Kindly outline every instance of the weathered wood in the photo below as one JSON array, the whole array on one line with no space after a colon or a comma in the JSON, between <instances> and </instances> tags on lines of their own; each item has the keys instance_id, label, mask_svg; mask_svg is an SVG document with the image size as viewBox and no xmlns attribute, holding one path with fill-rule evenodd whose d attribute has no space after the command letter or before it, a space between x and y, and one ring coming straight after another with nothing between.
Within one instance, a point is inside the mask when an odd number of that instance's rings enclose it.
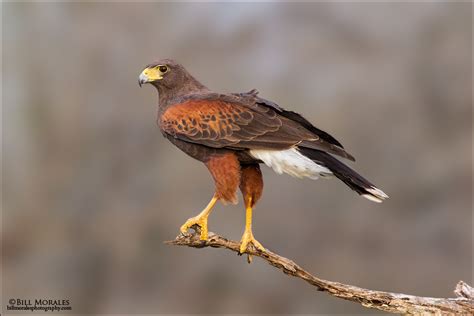
<instances>
[{"instance_id":1,"label":"weathered wood","mask_svg":"<svg viewBox=\"0 0 474 316\"><path fill-rule=\"evenodd\" d=\"M420 297L411 295L371 290L322 279L314 276L302 268L291 260L281 256L268 250L262 252L252 246L249 250L249 261L252 256L260 257L266 261L271 265L283 271L284 273L301 279L316 287L320 291L327 292L333 296L358 303L367 308L371 308L393 313L404 314L457 314L474 315L474 289L461 280L454 291L457 297L453 298L442 298ZM207 241L200 241L199 234L195 233L180 234L175 240L164 242L167 244L174 245L187 246L197 248L209 247L220 248L225 248L238 253L240 244L210 232Z\"/></svg>"}]
</instances>

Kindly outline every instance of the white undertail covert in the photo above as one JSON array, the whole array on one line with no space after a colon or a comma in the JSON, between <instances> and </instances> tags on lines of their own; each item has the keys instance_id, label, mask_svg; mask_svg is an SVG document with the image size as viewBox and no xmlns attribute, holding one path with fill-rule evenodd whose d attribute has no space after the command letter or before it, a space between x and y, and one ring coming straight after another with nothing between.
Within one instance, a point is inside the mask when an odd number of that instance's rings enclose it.
<instances>
[{"instance_id":1,"label":"white undertail covert","mask_svg":"<svg viewBox=\"0 0 474 316\"><path fill-rule=\"evenodd\" d=\"M284 150L264 150L256 149L250 150L250 155L264 162L267 166L272 168L276 173L280 174L285 173L298 178L302 178L307 177L313 179L318 179L320 176L325 177L331 176L332 172L327 168L316 163L299 152L297 148L292 148Z\"/></svg>"},{"instance_id":2,"label":"white undertail covert","mask_svg":"<svg viewBox=\"0 0 474 316\"><path fill-rule=\"evenodd\" d=\"M266 150L256 149L250 150L250 155L262 161L269 167L273 169L276 173L281 174L285 173L298 178L302 178L307 177L313 179L318 179L319 177L323 177L327 178L332 176L333 172L326 167L317 163L305 156L296 148L291 148L284 150ZM365 187L364 188L367 193L360 195L363 197L374 202L380 203L381 202L388 197L383 191L373 186Z\"/></svg>"}]
</instances>

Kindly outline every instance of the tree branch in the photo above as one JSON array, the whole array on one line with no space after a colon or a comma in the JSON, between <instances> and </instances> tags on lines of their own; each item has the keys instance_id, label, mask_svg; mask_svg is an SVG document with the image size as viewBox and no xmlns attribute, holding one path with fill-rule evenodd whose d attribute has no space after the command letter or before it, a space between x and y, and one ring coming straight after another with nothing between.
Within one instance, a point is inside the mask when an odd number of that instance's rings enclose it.
<instances>
[{"instance_id":1,"label":"tree branch","mask_svg":"<svg viewBox=\"0 0 474 316\"><path fill-rule=\"evenodd\" d=\"M284 273L301 279L316 287L320 291L327 292L333 296L358 303L367 308L371 308L393 313L416 314L432 313L441 314L449 313L460 314L474 314L474 289L462 281L458 283L455 290L456 298L441 298L421 297L403 294L371 290L322 279L314 276L289 259L267 250L263 252L251 246L248 252L249 256L256 256L263 259L273 266L283 271ZM199 229L193 233L181 234L174 240L165 242L167 244L202 248L206 247L223 248L239 253L240 243L225 238L211 232L209 232L208 241L201 241L199 238Z\"/></svg>"}]
</instances>

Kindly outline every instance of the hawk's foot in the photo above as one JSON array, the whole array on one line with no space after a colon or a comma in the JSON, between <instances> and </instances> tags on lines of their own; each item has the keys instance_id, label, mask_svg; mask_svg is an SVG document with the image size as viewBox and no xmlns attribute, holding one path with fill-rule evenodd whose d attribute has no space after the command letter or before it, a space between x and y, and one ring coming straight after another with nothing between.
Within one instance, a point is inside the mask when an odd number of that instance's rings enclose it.
<instances>
[{"instance_id":1,"label":"hawk's foot","mask_svg":"<svg viewBox=\"0 0 474 316\"><path fill-rule=\"evenodd\" d=\"M214 206L218 199L215 194L208 205L201 212L201 213L194 217L190 218L182 225L180 229L181 233L186 233L188 229L195 225L200 226L200 240L207 240L208 236L208 218Z\"/></svg>"},{"instance_id":2,"label":"hawk's foot","mask_svg":"<svg viewBox=\"0 0 474 316\"><path fill-rule=\"evenodd\" d=\"M252 230L248 230L246 229L242 237L241 241L240 250L239 249L240 254L242 254L246 252L248 248L249 245L251 244L257 249L263 252L265 249L260 242L259 242L255 239L253 235Z\"/></svg>"},{"instance_id":3,"label":"hawk's foot","mask_svg":"<svg viewBox=\"0 0 474 316\"><path fill-rule=\"evenodd\" d=\"M207 240L208 236L208 216L202 216L199 215L194 217L190 218L181 226L180 230L183 234L187 232L189 228L190 228L195 225L199 226L200 230L200 240Z\"/></svg>"}]
</instances>

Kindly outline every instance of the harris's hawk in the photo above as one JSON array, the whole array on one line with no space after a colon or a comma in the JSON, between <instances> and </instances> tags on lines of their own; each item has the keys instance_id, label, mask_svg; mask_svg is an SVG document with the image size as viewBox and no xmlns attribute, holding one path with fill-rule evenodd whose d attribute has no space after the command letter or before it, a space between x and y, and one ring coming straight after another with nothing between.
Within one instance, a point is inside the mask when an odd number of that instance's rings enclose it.
<instances>
[{"instance_id":1,"label":"harris's hawk","mask_svg":"<svg viewBox=\"0 0 474 316\"><path fill-rule=\"evenodd\" d=\"M201 227L201 240L206 240L208 236L207 219L218 199L224 203L237 203L237 191L239 187L243 195L246 211L246 226L241 240L240 253L245 253L250 243L264 252L264 248L254 237L252 231L252 209L262 195L263 181L259 164L264 163L279 174L285 173L300 178L307 177L312 179L335 176L360 195L374 202L381 202L388 197L385 193L339 160L334 156L355 160L334 137L314 126L300 114L287 110L272 102L259 97L256 90L243 93L222 94L211 91L192 76L188 72L182 65L170 59L164 59L157 62L147 65L139 76L139 85L150 83L159 91L159 101L157 122L164 136L176 146L190 156L204 163L209 170L215 182L215 193L211 200L201 213L187 220L179 229L184 233L195 224Z\"/></svg>"}]
</instances>

